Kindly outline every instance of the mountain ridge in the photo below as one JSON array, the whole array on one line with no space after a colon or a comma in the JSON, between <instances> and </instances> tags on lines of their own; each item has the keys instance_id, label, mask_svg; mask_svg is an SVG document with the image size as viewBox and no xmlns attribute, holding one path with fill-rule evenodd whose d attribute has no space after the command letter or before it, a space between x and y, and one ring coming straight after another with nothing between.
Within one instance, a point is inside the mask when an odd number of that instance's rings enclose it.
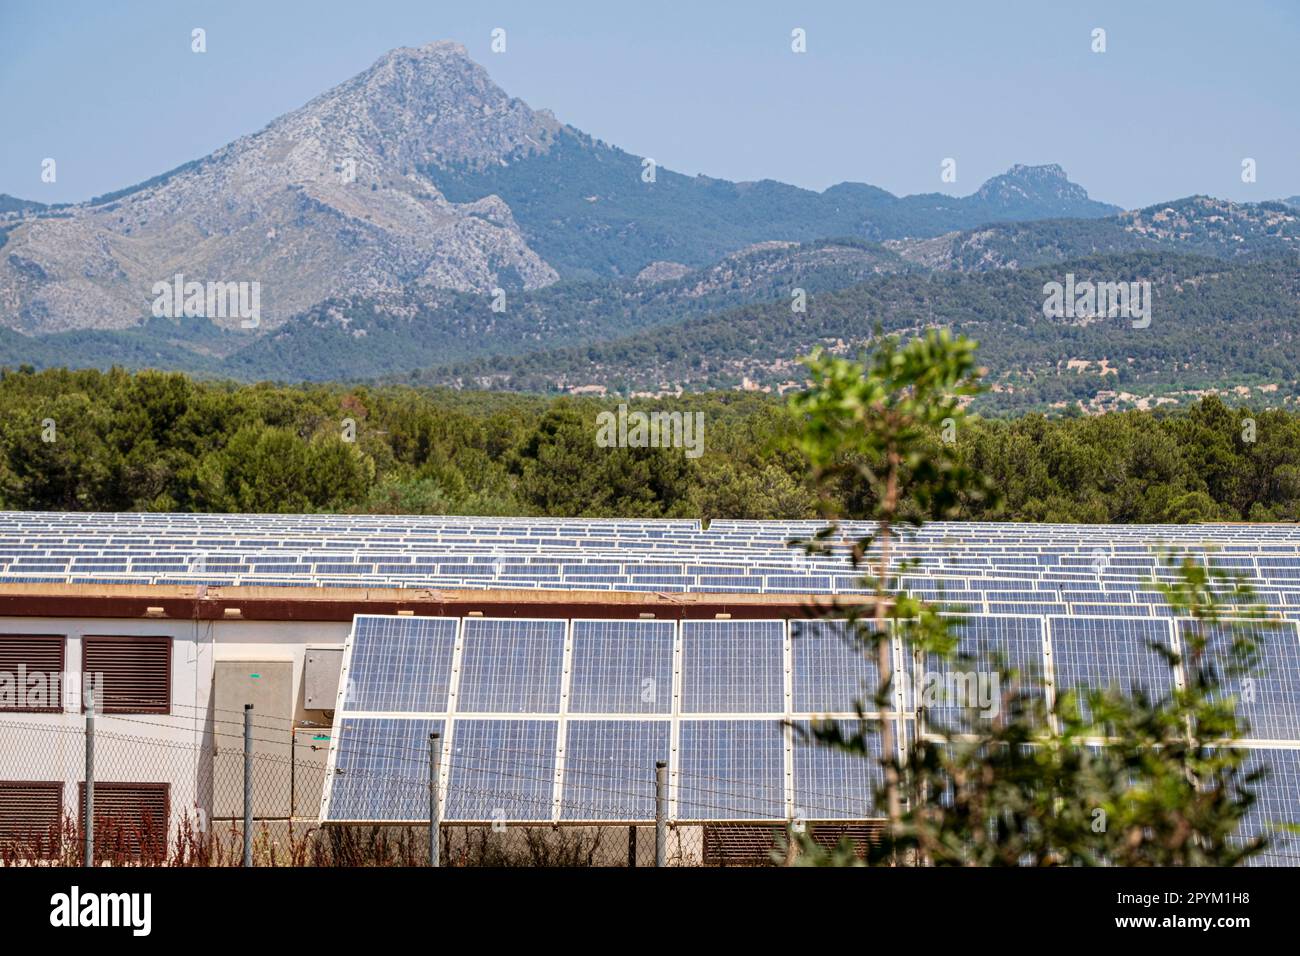
<instances>
[{"instance_id":1,"label":"mountain ridge","mask_svg":"<svg viewBox=\"0 0 1300 956\"><path fill-rule=\"evenodd\" d=\"M1014 167L969 197L899 197L867 184L843 183L818 193L769 180L743 184L657 169L655 183L642 181L643 159L611 147L502 91L457 42L441 41L389 51L368 68L262 127L210 153L136 184L75 204L48 206L7 198L0 209L0 324L28 335L85 329L139 329L157 307L153 286L181 274L188 281L257 283L261 293L257 328L265 333L334 296L380 298L415 292L433 299L446 290L479 295L541 288L561 279L633 277L655 261L700 268L756 241L809 241L839 234L871 239L918 233L932 235L1006 215L1068 214L1099 215L1115 208L1091 200L1056 167ZM239 329L244 316L207 316L227 329Z\"/></svg>"}]
</instances>

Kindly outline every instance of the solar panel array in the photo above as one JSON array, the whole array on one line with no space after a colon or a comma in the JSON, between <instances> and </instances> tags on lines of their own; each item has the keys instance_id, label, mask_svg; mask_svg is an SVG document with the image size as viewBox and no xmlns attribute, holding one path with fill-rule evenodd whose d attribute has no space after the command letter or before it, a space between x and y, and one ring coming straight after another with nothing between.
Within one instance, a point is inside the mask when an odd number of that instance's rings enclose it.
<instances>
[{"instance_id":1,"label":"solar panel array","mask_svg":"<svg viewBox=\"0 0 1300 956\"><path fill-rule=\"evenodd\" d=\"M816 522L715 521L705 529L696 521L623 521L395 516L0 513L0 583L101 583L430 588L473 588L770 593L861 593L861 582L846 566L843 554L811 558L788 546L789 539L809 537L819 526ZM904 576L903 586L921 598L959 605L979 614L1163 616L1165 603L1150 579L1171 577L1152 549L1162 542L1241 575L1284 615L1300 619L1300 527L1287 525L1100 526L936 523L905 534L896 556L919 564ZM866 525L848 524L846 538L865 533Z\"/></svg>"},{"instance_id":2,"label":"solar panel array","mask_svg":"<svg viewBox=\"0 0 1300 956\"><path fill-rule=\"evenodd\" d=\"M539 620L358 615L346 645L323 813L325 820L411 822L428 818L428 734L440 732L445 819L452 823L653 821L655 762L668 762L671 779L670 816L682 820L783 820L799 812L811 820L872 817L874 789L870 765L806 743L799 730L822 714L852 720L851 699L863 690L861 660L842 633L794 636L787 621ZM813 641L842 643L849 652L813 668ZM837 699L841 712L813 705ZM404 633L410 648L404 652L395 636ZM801 686L796 710L796 672Z\"/></svg>"},{"instance_id":3,"label":"solar panel array","mask_svg":"<svg viewBox=\"0 0 1300 956\"><path fill-rule=\"evenodd\" d=\"M511 621L358 617L350 640L327 797L331 820L421 820L427 818L427 736L442 734L445 819L512 822L647 821L653 814L653 761L667 758L672 779L670 816L678 820L858 819L873 814L871 764L807 744L800 734L814 714L850 718L841 708L875 690L874 661L832 624L807 622ZM854 594L864 589L844 561L847 541L869 531L868 525L846 525L836 554L811 559L788 545L819 530L817 522L665 521L395 516L0 513L0 584L48 582L263 586L537 589L715 593ZM1300 620L1300 525L1109 526L936 523L903 534L894 559L911 562L901 583L917 597L964 608L963 647L1002 655L1038 693L1056 696L1081 685L1168 692L1171 674L1151 643L1177 648L1177 628L1154 581L1172 579L1156 553L1162 545L1243 577L1287 626L1260 634L1260 671L1228 686L1248 723L1252 758L1275 766L1253 813L1260 819L1300 819L1300 670L1295 621ZM918 661L889 707L902 737L944 726L991 689L963 683L962 662ZM1273 857L1300 863L1293 849L1277 849Z\"/></svg>"},{"instance_id":4,"label":"solar panel array","mask_svg":"<svg viewBox=\"0 0 1300 956\"><path fill-rule=\"evenodd\" d=\"M881 774L878 763L817 744L809 736L813 720L834 719L847 734L858 728L852 702L875 693L874 657L840 621L423 619L413 617L357 616L347 646L321 818L333 822L418 822L428 818L428 734L439 732L444 821L455 823L647 823L655 818L654 766L661 759L669 768L669 819L681 823L712 821L860 820L880 817L874 801ZM1041 695L1083 686L1164 693L1189 679L1182 666L1172 671L1151 645L1177 646L1177 622L1126 617L965 616L959 630L967 653L998 655ZM1300 632L1295 622L1284 622L1275 630L1260 629L1261 669L1249 700L1243 711L1252 728L1246 741L1252 762L1274 766L1276 774L1262 782L1248 825L1300 820L1300 721ZM997 705L998 695L933 701L930 684L950 690L965 663L962 658L915 660L885 712L902 744L916 734L956 725L961 708ZM1281 834L1265 861L1300 863L1300 849ZM897 639L886 642L896 661L904 659ZM878 757L876 735L866 743Z\"/></svg>"}]
</instances>

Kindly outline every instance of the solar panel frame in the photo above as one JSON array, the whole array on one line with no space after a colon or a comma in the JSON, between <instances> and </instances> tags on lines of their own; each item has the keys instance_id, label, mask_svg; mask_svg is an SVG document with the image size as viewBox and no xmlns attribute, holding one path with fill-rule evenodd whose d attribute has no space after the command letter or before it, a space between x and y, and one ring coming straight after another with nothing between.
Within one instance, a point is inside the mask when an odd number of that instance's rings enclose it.
<instances>
[{"instance_id":1,"label":"solar panel frame","mask_svg":"<svg viewBox=\"0 0 1300 956\"><path fill-rule=\"evenodd\" d=\"M462 652L456 706L458 713L502 714L556 714L560 713L565 650L568 639L568 623L565 619L465 617L462 629ZM504 680L496 676L493 665L502 661ZM526 641L526 654L518 654L521 640Z\"/></svg>"},{"instance_id":2,"label":"solar panel frame","mask_svg":"<svg viewBox=\"0 0 1300 956\"><path fill-rule=\"evenodd\" d=\"M757 620L688 620L681 623L681 654L679 704L681 714L782 714L786 713L785 648L788 635L785 620L761 619Z\"/></svg>"},{"instance_id":3,"label":"solar panel frame","mask_svg":"<svg viewBox=\"0 0 1300 956\"><path fill-rule=\"evenodd\" d=\"M680 635L677 622L665 620L629 619L573 619L571 623L571 654L567 711L571 714L671 714L674 696L674 656Z\"/></svg>"},{"instance_id":4,"label":"solar panel frame","mask_svg":"<svg viewBox=\"0 0 1300 956\"><path fill-rule=\"evenodd\" d=\"M1083 686L1093 690L1117 686L1123 693L1132 693L1138 686L1149 692L1171 693L1176 685L1176 674L1155 651L1138 640L1162 640L1166 647L1174 649L1171 619L1134 617L1072 617L1050 616L1046 620L1051 651L1051 679L1055 697ZM1081 694L1079 702L1080 716L1090 720L1089 707ZM1086 678L1098 677L1106 683L1099 684ZM1118 634L1121 639L1116 641L1112 634ZM1100 630L1112 633L1099 635Z\"/></svg>"}]
</instances>

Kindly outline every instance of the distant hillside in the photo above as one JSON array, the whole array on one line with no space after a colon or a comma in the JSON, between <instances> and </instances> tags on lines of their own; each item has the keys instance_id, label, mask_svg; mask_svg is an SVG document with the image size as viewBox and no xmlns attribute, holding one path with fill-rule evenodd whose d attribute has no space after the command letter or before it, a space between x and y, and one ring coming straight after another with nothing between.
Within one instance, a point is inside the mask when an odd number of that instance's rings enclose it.
<instances>
[{"instance_id":1,"label":"distant hillside","mask_svg":"<svg viewBox=\"0 0 1300 956\"><path fill-rule=\"evenodd\" d=\"M45 204L33 201L25 200L6 194L0 193L0 215L9 213L35 212L48 208Z\"/></svg>"},{"instance_id":2,"label":"distant hillside","mask_svg":"<svg viewBox=\"0 0 1300 956\"><path fill-rule=\"evenodd\" d=\"M237 378L291 381L379 377L486 355L518 354L555 345L589 344L753 301L789 301L792 288L804 288L807 294L853 285L877 274L911 267L882 246L856 239L802 244L771 243L744 250L708 267L657 282L643 279L614 282L563 282L541 289L508 294L505 312L494 312L483 296L448 292L433 300L423 295L329 299L264 336L222 331L200 321L153 320L144 331L62 333L36 339L29 362L39 367L64 364L86 353L97 358L89 364L167 367ZM0 345L0 358L13 364L22 350ZM184 355L187 342L202 354ZM94 337L95 349L79 352Z\"/></svg>"},{"instance_id":3,"label":"distant hillside","mask_svg":"<svg viewBox=\"0 0 1300 956\"><path fill-rule=\"evenodd\" d=\"M1137 251L1169 250L1230 258L1243 258L1300 252L1300 214L1280 203L1238 204L1199 195L1099 219L1052 219L1020 223L1003 223L923 240L890 241L884 244L906 260L927 268L966 271L1029 267L1091 255Z\"/></svg>"},{"instance_id":4,"label":"distant hillside","mask_svg":"<svg viewBox=\"0 0 1300 956\"><path fill-rule=\"evenodd\" d=\"M897 273L812 298L807 314L794 314L786 304L754 304L628 336L596 346L543 351L516 358L500 357L429 370L412 380L424 384L544 391L599 387L652 393L748 386L780 389L802 382L802 370L793 359L819 346L850 355L870 342L875 327L906 334L931 325L944 325L977 339L995 392L981 400L985 407L1003 411L1063 407L1080 402L1086 407L1178 401L1201 389L1243 389L1271 405L1300 393L1300 278L1289 258L1230 263L1215 259L1157 252L1079 259L1062 266L974 273ZM1081 281L1151 281L1154 309L1150 327L1136 330L1126 319L1058 320L1043 317L1044 283L1061 280L1067 267Z\"/></svg>"}]
</instances>

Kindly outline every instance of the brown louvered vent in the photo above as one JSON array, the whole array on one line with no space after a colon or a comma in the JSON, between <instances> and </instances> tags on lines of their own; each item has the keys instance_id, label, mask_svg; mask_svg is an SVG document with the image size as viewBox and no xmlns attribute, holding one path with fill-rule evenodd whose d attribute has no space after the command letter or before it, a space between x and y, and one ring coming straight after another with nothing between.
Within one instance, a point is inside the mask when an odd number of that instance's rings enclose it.
<instances>
[{"instance_id":1,"label":"brown louvered vent","mask_svg":"<svg viewBox=\"0 0 1300 956\"><path fill-rule=\"evenodd\" d=\"M171 638L166 636L100 636L88 635L83 638L83 673L91 676L86 679L97 679L94 675L102 675L102 682L95 685L99 689L96 710L103 713L170 713Z\"/></svg>"},{"instance_id":2,"label":"brown louvered vent","mask_svg":"<svg viewBox=\"0 0 1300 956\"><path fill-rule=\"evenodd\" d=\"M704 842L703 863L713 866L765 866L774 864L773 852L779 853L785 832L783 827L753 824L716 824L704 826ZM863 821L858 823L807 823L807 829L814 842L826 849L833 849L843 840L851 841L855 855L865 857L870 844L879 840L883 832L883 823L879 821Z\"/></svg>"},{"instance_id":3,"label":"brown louvered vent","mask_svg":"<svg viewBox=\"0 0 1300 956\"><path fill-rule=\"evenodd\" d=\"M62 708L61 689L64 660L65 635L48 635L0 634L0 681L0 712L60 712Z\"/></svg>"},{"instance_id":4,"label":"brown louvered vent","mask_svg":"<svg viewBox=\"0 0 1300 956\"><path fill-rule=\"evenodd\" d=\"M115 856L143 856L157 858L165 856L168 845L169 801L169 783L153 783L96 782L95 787L95 843L97 856L101 859L110 859ZM84 828L85 814L85 785L82 781L79 785L79 819Z\"/></svg>"},{"instance_id":5,"label":"brown louvered vent","mask_svg":"<svg viewBox=\"0 0 1300 956\"><path fill-rule=\"evenodd\" d=\"M0 846L20 854L29 854L40 857L56 856L61 845L63 784L59 782L28 782L0 781Z\"/></svg>"}]
</instances>

